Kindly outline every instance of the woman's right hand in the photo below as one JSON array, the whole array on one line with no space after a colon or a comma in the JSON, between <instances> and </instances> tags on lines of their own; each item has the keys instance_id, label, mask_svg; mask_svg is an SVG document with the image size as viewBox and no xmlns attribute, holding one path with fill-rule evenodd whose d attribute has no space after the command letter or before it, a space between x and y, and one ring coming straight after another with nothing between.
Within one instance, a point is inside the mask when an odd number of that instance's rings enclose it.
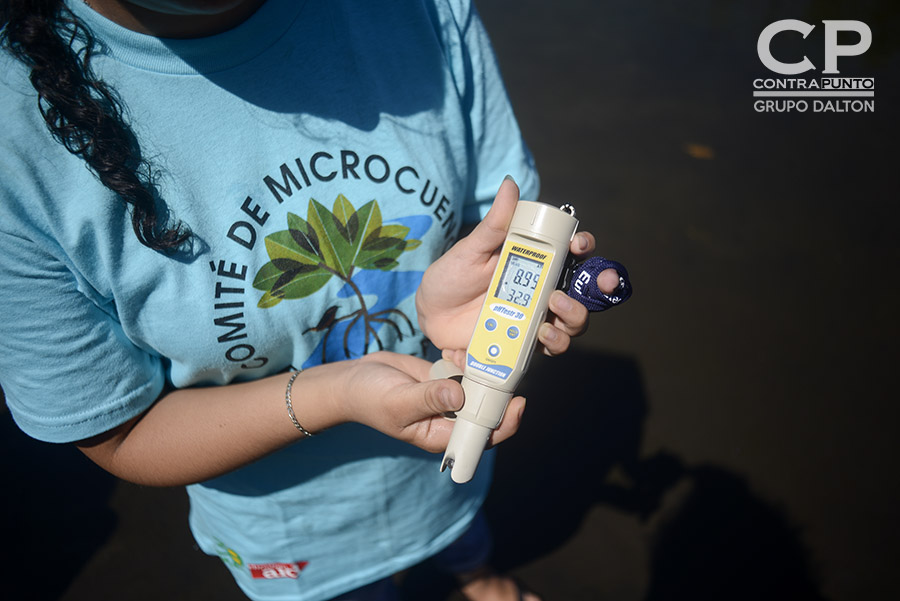
<instances>
[{"instance_id":1,"label":"woman's right hand","mask_svg":"<svg viewBox=\"0 0 900 601\"><path fill-rule=\"evenodd\" d=\"M291 374L285 372L262 379L219 386L178 389L163 394L147 411L104 433L75 443L90 459L111 473L137 484L160 486L182 485L206 480L231 471L303 438L291 421L285 406L285 389ZM460 384L447 379L429 381L430 363L420 358L388 352L378 352L360 359L321 365L302 371L292 385L292 407L299 422L313 434L348 421L359 422L392 437L434 453L445 451L453 425L441 414L462 408L464 397ZM496 444L511 436L518 429L525 400L518 396L511 401L504 418L489 442Z\"/></svg>"},{"instance_id":2,"label":"woman's right hand","mask_svg":"<svg viewBox=\"0 0 900 601\"><path fill-rule=\"evenodd\" d=\"M303 372L295 385L307 376L309 385L314 389L319 386L313 379L327 378L333 386L331 398L336 405L332 413L342 421L353 421L365 424L389 436L409 443L430 452L444 452L454 423L443 417L442 413L461 409L464 401L463 389L458 382L449 379L429 380L430 363L420 358L389 352L381 351L354 361L323 365ZM491 443L496 444L512 436L518 429L525 403L524 397L517 397L512 400L500 425L492 434Z\"/></svg>"}]
</instances>

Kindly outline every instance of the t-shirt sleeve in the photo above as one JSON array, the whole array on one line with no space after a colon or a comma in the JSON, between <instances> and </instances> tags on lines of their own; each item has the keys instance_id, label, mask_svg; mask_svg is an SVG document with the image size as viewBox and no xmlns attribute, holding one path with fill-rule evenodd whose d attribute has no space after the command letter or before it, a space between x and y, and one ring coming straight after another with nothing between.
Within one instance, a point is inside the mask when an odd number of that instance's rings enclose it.
<instances>
[{"instance_id":1,"label":"t-shirt sleeve","mask_svg":"<svg viewBox=\"0 0 900 601\"><path fill-rule=\"evenodd\" d=\"M519 186L521 199L538 200L539 179L533 158L523 138L502 79L498 63L487 33L474 5L466 1L450 2L461 41L460 56L451 56L451 65L457 85L469 110L474 154L472 193L465 204L464 221L468 223L480 220L486 213L504 177L511 174Z\"/></svg>"},{"instance_id":2,"label":"t-shirt sleeve","mask_svg":"<svg viewBox=\"0 0 900 601\"><path fill-rule=\"evenodd\" d=\"M113 304L102 306L81 292L76 276L63 262L38 244L20 236L0 231L0 306L4 307L0 320L0 380L8 406L17 425L31 437L50 442L68 442L80 440L109 430L146 410L162 391L164 380L162 361L138 348L128 340L115 317Z\"/></svg>"}]
</instances>

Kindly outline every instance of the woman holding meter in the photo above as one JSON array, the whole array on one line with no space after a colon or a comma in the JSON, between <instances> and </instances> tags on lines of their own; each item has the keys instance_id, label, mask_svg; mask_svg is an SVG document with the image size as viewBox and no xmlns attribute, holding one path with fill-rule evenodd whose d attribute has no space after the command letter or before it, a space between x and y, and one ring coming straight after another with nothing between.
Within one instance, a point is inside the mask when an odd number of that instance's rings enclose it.
<instances>
[{"instance_id":1,"label":"woman holding meter","mask_svg":"<svg viewBox=\"0 0 900 601\"><path fill-rule=\"evenodd\" d=\"M453 426L440 415L463 406L463 389L453 380L428 381L427 337L454 359L466 347L520 191L507 179L491 203L499 181L512 173L529 199L537 196L537 176L512 114L485 31L468 1L350 2L147 0L11 0L3 5L0 132L0 297L6 309L0 327L0 378L12 415L23 430L41 441L74 443L99 466L124 479L153 486L187 485L191 501L190 527L201 549L221 558L249 598L315 600L386 593L389 575L445 550L457 551L448 562L471 599L515 598L515 584L484 569L483 543L466 556L455 541L466 539L488 487L490 470L484 463L472 483L456 487L437 470ZM561 293L554 293L540 339L549 355L561 353L586 324L587 310ZM491 439L499 443L518 429L525 399L516 398ZM583 232L572 240L573 253L591 253L594 238ZM463 224L483 217L472 233L452 246Z\"/></svg>"}]
</instances>

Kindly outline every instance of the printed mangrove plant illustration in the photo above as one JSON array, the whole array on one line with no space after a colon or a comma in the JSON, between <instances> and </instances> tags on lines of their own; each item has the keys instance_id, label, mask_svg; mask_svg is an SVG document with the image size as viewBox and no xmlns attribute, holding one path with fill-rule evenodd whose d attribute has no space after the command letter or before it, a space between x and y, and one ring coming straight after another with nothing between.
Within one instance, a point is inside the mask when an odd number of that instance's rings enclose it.
<instances>
[{"instance_id":1,"label":"printed mangrove plant illustration","mask_svg":"<svg viewBox=\"0 0 900 601\"><path fill-rule=\"evenodd\" d=\"M408 317L396 308L370 313L363 294L353 278L361 270L391 271L398 266L398 256L421 245L420 240L406 238L411 228L400 224L383 224L378 202L373 199L356 210L344 195L338 195L331 210L314 199L310 199L305 220L292 212L287 214L288 229L275 232L265 238L265 245L270 259L255 276L253 287L264 292L258 303L259 308L270 308L285 300L301 299L314 294L335 277L344 282L358 300L360 308L346 315L338 316L338 305L331 306L322 315L317 324L303 333L326 331L322 346L322 360L325 361L328 337L339 323L348 321L343 337L344 357L350 358L348 336L357 323L362 323L364 330L363 353L373 339L381 350L383 346L375 324L384 324L393 328L402 341L403 335L398 320L404 320L412 334L414 328Z\"/></svg>"}]
</instances>

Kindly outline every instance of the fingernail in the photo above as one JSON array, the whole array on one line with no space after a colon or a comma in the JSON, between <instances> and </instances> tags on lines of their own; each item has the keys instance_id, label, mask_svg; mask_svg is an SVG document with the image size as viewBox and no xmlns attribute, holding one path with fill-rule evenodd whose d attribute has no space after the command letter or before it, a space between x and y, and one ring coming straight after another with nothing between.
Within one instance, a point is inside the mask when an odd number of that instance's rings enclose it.
<instances>
[{"instance_id":1,"label":"fingernail","mask_svg":"<svg viewBox=\"0 0 900 601\"><path fill-rule=\"evenodd\" d=\"M561 294L555 294L553 297L553 303L555 310L562 312L566 312L570 311L573 307L573 301L566 295L563 293Z\"/></svg>"},{"instance_id":2,"label":"fingernail","mask_svg":"<svg viewBox=\"0 0 900 601\"><path fill-rule=\"evenodd\" d=\"M504 177L504 181L511 181L516 184L515 180L512 175L508 174Z\"/></svg>"},{"instance_id":3,"label":"fingernail","mask_svg":"<svg viewBox=\"0 0 900 601\"><path fill-rule=\"evenodd\" d=\"M582 251L586 250L588 246L588 242L586 236L579 234L578 237L578 246L580 251Z\"/></svg>"},{"instance_id":4,"label":"fingernail","mask_svg":"<svg viewBox=\"0 0 900 601\"><path fill-rule=\"evenodd\" d=\"M559 336L558 332L554 328L547 323L543 328L543 332L541 336L545 340L550 342L554 342L558 340Z\"/></svg>"},{"instance_id":5,"label":"fingernail","mask_svg":"<svg viewBox=\"0 0 900 601\"><path fill-rule=\"evenodd\" d=\"M448 410L453 410L453 396L451 392L448 387L443 387L440 392L440 396L441 402L444 408Z\"/></svg>"}]
</instances>

